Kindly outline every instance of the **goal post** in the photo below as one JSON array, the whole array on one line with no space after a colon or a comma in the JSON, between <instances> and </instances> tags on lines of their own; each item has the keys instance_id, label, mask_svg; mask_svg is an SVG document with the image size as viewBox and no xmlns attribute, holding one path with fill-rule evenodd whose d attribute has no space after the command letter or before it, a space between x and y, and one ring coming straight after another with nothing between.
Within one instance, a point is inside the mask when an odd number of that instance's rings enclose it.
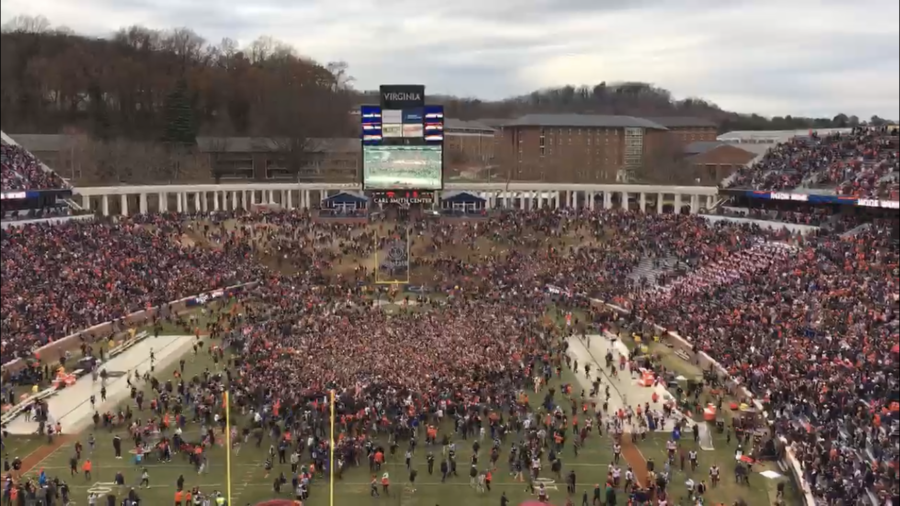
<instances>
[{"instance_id":1,"label":"goal post","mask_svg":"<svg viewBox=\"0 0 900 506\"><path fill-rule=\"evenodd\" d=\"M411 277L410 271L411 241L409 229L403 229L394 232L390 240L386 241L386 247L382 248L382 237L376 236L375 264L375 283L379 285L394 285L409 284Z\"/></svg>"}]
</instances>

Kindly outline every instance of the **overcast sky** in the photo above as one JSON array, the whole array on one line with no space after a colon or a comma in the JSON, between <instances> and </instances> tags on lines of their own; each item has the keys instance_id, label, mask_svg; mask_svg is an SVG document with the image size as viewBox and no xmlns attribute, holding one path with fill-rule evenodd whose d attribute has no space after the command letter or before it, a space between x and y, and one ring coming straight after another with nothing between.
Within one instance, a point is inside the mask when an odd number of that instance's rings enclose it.
<instances>
[{"instance_id":1,"label":"overcast sky","mask_svg":"<svg viewBox=\"0 0 900 506\"><path fill-rule=\"evenodd\" d=\"M189 27L213 43L228 36L245 44L260 35L269 35L294 45L300 53L321 61L346 60L359 89L375 89L379 84L423 83L427 92L498 99L548 86L630 80L648 82L671 90L678 99L691 96L706 98L729 110L775 115L833 116L840 111L866 118L872 115L900 119L900 3L896 0L328 0L258 0L251 2L205 0L0 0L0 20L4 22L19 14L46 16L54 25L65 25L80 33L105 36L121 27L138 24L153 28Z\"/></svg>"}]
</instances>

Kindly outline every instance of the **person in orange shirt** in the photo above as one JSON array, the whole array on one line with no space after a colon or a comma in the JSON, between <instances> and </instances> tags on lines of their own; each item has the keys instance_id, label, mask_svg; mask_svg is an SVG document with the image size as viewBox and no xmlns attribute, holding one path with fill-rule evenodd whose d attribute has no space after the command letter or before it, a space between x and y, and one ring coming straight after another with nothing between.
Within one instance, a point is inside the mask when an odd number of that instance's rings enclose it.
<instances>
[{"instance_id":1,"label":"person in orange shirt","mask_svg":"<svg viewBox=\"0 0 900 506\"><path fill-rule=\"evenodd\" d=\"M381 480L382 488L383 493L387 496L389 496L389 486L390 484L389 479L389 475L386 471L382 476Z\"/></svg>"},{"instance_id":2,"label":"person in orange shirt","mask_svg":"<svg viewBox=\"0 0 900 506\"><path fill-rule=\"evenodd\" d=\"M174 499L175 506L182 506L183 495L184 495L183 491L179 490L175 492Z\"/></svg>"},{"instance_id":3,"label":"person in orange shirt","mask_svg":"<svg viewBox=\"0 0 900 506\"><path fill-rule=\"evenodd\" d=\"M83 470L86 482L87 481L91 479L91 470L92 468L91 459L86 459L83 465Z\"/></svg>"}]
</instances>

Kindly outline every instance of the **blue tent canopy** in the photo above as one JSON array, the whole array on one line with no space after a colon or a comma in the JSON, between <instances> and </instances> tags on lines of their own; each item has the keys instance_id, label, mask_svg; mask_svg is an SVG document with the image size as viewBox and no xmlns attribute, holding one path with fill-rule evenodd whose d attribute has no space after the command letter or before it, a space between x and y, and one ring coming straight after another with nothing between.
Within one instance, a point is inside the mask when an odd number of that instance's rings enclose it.
<instances>
[{"instance_id":1,"label":"blue tent canopy","mask_svg":"<svg viewBox=\"0 0 900 506\"><path fill-rule=\"evenodd\" d=\"M340 192L335 195L326 198L325 201L327 205L342 204L355 204L358 206L364 206L368 201L368 197L349 192Z\"/></svg>"},{"instance_id":2,"label":"blue tent canopy","mask_svg":"<svg viewBox=\"0 0 900 506\"><path fill-rule=\"evenodd\" d=\"M476 203L483 204L487 200L475 194L465 191L453 191L449 192L445 192L441 199L442 202L457 203Z\"/></svg>"}]
</instances>

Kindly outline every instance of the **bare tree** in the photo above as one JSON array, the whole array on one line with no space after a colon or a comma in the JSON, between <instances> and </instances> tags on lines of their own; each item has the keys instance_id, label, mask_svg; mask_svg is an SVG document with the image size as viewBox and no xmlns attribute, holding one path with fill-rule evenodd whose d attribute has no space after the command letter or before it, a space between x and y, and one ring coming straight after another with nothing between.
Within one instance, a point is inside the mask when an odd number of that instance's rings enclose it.
<instances>
[{"instance_id":1,"label":"bare tree","mask_svg":"<svg viewBox=\"0 0 900 506\"><path fill-rule=\"evenodd\" d=\"M658 144L649 149L644 154L641 165L635 168L635 177L640 183L657 184L665 184L688 185L695 184L694 175L689 161L685 158L683 150L675 138L665 134Z\"/></svg>"},{"instance_id":2,"label":"bare tree","mask_svg":"<svg viewBox=\"0 0 900 506\"><path fill-rule=\"evenodd\" d=\"M323 150L328 149L324 140L347 133L348 124L346 120L350 107L349 95L344 92L335 92L335 78L328 70L321 67L310 67L298 61L283 61L278 63L270 79L265 82L265 91L262 95L262 106L257 111L262 114L256 117L254 123L259 126L261 131L268 133L269 145L279 162L296 177L302 169L306 167L314 157L321 156Z\"/></svg>"},{"instance_id":3,"label":"bare tree","mask_svg":"<svg viewBox=\"0 0 900 506\"><path fill-rule=\"evenodd\" d=\"M334 91L342 91L350 89L355 78L349 74L349 65L344 61L339 61L335 62L330 62L326 65L326 69L334 76Z\"/></svg>"},{"instance_id":4,"label":"bare tree","mask_svg":"<svg viewBox=\"0 0 900 506\"><path fill-rule=\"evenodd\" d=\"M17 15L3 25L2 30L5 33L19 33L42 34L50 32L52 26L49 20L43 15L34 16L24 15Z\"/></svg>"}]
</instances>

